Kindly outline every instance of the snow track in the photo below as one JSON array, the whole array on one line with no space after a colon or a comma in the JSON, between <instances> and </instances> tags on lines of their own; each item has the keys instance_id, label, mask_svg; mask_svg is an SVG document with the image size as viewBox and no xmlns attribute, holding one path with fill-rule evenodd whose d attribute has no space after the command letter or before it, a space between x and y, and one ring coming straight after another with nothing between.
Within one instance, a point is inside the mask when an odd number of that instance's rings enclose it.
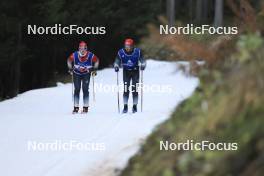
<instances>
[{"instance_id":1,"label":"snow track","mask_svg":"<svg viewBox=\"0 0 264 176\"><path fill-rule=\"evenodd\" d=\"M90 93L90 113L71 115L72 105L71 84L60 84L56 87L29 91L20 95L17 97L0 103L0 134L1 138L0 143L0 175L9 176L98 176L102 175L107 176L114 175L116 169L122 169L126 164L129 158L135 154L138 150L140 145L144 140L154 129L156 125L166 120L179 102L191 95L198 83L197 78L186 77L176 69L178 65L188 63L162 62L149 60L147 69L144 73L144 84L148 85L153 84L172 87L172 92L159 93L155 92L144 92L144 113L128 114L125 115L117 113L116 92L96 92L96 102L92 102L92 96ZM64 151L60 150L36 151L32 151L28 150L28 142L33 141L40 143L49 143L57 141L67 142L72 141L76 141L83 144L88 143L100 143L104 144L105 151L90 151L78 150ZM108 85L116 83L116 73L111 69L105 69L98 72L98 76L94 79L97 84ZM132 107L128 107L130 112Z\"/></svg>"}]
</instances>

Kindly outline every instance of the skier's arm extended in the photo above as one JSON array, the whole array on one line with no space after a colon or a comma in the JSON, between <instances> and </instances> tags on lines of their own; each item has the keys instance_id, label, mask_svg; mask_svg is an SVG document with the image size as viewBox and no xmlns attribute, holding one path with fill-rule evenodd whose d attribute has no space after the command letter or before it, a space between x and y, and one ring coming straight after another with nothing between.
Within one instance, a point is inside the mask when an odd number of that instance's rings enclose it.
<instances>
[{"instance_id":1,"label":"skier's arm extended","mask_svg":"<svg viewBox=\"0 0 264 176\"><path fill-rule=\"evenodd\" d=\"M96 72L99 66L99 60L97 56L93 55L92 60L92 68L90 69L92 76L96 76L97 74L97 72Z\"/></svg>"},{"instance_id":2,"label":"skier's arm extended","mask_svg":"<svg viewBox=\"0 0 264 176\"><path fill-rule=\"evenodd\" d=\"M119 70L119 68L121 64L121 60L118 54L115 59L114 66L115 71L118 72Z\"/></svg>"},{"instance_id":3,"label":"skier's arm extended","mask_svg":"<svg viewBox=\"0 0 264 176\"><path fill-rule=\"evenodd\" d=\"M115 59L114 66L115 67L120 67L121 63L121 61L119 55L117 55Z\"/></svg>"},{"instance_id":4,"label":"skier's arm extended","mask_svg":"<svg viewBox=\"0 0 264 176\"><path fill-rule=\"evenodd\" d=\"M67 65L70 72L73 68L73 54L72 54L68 57L67 61Z\"/></svg>"},{"instance_id":5,"label":"skier's arm extended","mask_svg":"<svg viewBox=\"0 0 264 176\"><path fill-rule=\"evenodd\" d=\"M97 70L99 66L99 60L97 56L93 55L92 62L93 70Z\"/></svg>"},{"instance_id":6,"label":"skier's arm extended","mask_svg":"<svg viewBox=\"0 0 264 176\"><path fill-rule=\"evenodd\" d=\"M143 70L146 68L146 61L145 60L142 52L140 52L139 65L140 69Z\"/></svg>"}]
</instances>

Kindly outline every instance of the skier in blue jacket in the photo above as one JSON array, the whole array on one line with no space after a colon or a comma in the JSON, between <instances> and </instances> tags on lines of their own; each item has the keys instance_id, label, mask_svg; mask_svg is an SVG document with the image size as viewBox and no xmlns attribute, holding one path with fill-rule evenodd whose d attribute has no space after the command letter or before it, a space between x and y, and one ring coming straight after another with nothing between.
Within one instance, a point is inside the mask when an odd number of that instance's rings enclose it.
<instances>
[{"instance_id":1,"label":"skier in blue jacket","mask_svg":"<svg viewBox=\"0 0 264 176\"><path fill-rule=\"evenodd\" d=\"M137 112L138 96L137 84L139 83L139 70L144 70L146 66L146 63L143 57L143 55L140 49L135 47L134 46L134 41L131 39L126 39L124 43L124 48L123 48L119 50L116 58L114 64L114 68L116 72L118 72L120 67L124 68L123 69L123 77L124 87L123 100L124 104L123 113L127 113L128 111L128 102L130 90L132 91L133 99L133 103L132 112L135 113ZM132 85L130 85L131 80L132 81Z\"/></svg>"},{"instance_id":2,"label":"skier in blue jacket","mask_svg":"<svg viewBox=\"0 0 264 176\"><path fill-rule=\"evenodd\" d=\"M96 75L96 71L98 68L99 64L99 60L96 55L95 55L87 49L87 45L84 41L80 41L78 51L76 51L69 56L67 60L67 63L69 71L73 76L74 90L74 106L73 113L78 113L79 109L79 100L81 87L82 85L83 95L83 108L82 112L85 113L89 112L88 111L89 103L89 86L91 73L94 77Z\"/></svg>"}]
</instances>

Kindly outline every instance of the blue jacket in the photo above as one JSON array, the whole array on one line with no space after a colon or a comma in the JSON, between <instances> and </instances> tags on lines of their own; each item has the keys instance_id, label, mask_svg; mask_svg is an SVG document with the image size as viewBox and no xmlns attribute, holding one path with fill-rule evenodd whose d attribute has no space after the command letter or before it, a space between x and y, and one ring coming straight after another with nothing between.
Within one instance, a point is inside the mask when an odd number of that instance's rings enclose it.
<instances>
[{"instance_id":1,"label":"blue jacket","mask_svg":"<svg viewBox=\"0 0 264 176\"><path fill-rule=\"evenodd\" d=\"M74 60L73 61L74 65L73 70L73 72L79 75L84 75L90 73L88 72L81 72L81 69L86 69L88 70L93 67L92 62L92 60L94 56L94 54L90 52L88 52L87 59L88 60L83 61L85 62L80 61L78 51L77 51L73 53Z\"/></svg>"},{"instance_id":2,"label":"blue jacket","mask_svg":"<svg viewBox=\"0 0 264 176\"><path fill-rule=\"evenodd\" d=\"M127 53L124 48L123 48L119 50L114 64L115 64L116 67L117 65L123 67L123 69L128 70L137 70L139 67L139 63L141 64L145 64L145 62L143 58L143 56L140 49L135 47L131 53Z\"/></svg>"}]
</instances>

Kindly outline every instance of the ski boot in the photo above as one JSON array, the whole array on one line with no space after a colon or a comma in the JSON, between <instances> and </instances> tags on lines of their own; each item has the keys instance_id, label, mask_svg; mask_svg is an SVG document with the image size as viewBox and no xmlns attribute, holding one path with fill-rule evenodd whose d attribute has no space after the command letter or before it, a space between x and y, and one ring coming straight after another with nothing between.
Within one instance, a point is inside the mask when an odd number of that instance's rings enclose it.
<instances>
[{"instance_id":1,"label":"ski boot","mask_svg":"<svg viewBox=\"0 0 264 176\"><path fill-rule=\"evenodd\" d=\"M128 105L126 103L124 106L123 112L122 110L123 113L127 113L128 111Z\"/></svg>"},{"instance_id":2,"label":"ski boot","mask_svg":"<svg viewBox=\"0 0 264 176\"><path fill-rule=\"evenodd\" d=\"M134 104L132 110L133 113L136 113L137 111L137 105Z\"/></svg>"},{"instance_id":3,"label":"ski boot","mask_svg":"<svg viewBox=\"0 0 264 176\"><path fill-rule=\"evenodd\" d=\"M72 114L73 113L74 114L78 113L79 109L79 107L74 107Z\"/></svg>"},{"instance_id":4,"label":"ski boot","mask_svg":"<svg viewBox=\"0 0 264 176\"><path fill-rule=\"evenodd\" d=\"M83 107L83 109L82 113L88 113L88 107Z\"/></svg>"}]
</instances>

